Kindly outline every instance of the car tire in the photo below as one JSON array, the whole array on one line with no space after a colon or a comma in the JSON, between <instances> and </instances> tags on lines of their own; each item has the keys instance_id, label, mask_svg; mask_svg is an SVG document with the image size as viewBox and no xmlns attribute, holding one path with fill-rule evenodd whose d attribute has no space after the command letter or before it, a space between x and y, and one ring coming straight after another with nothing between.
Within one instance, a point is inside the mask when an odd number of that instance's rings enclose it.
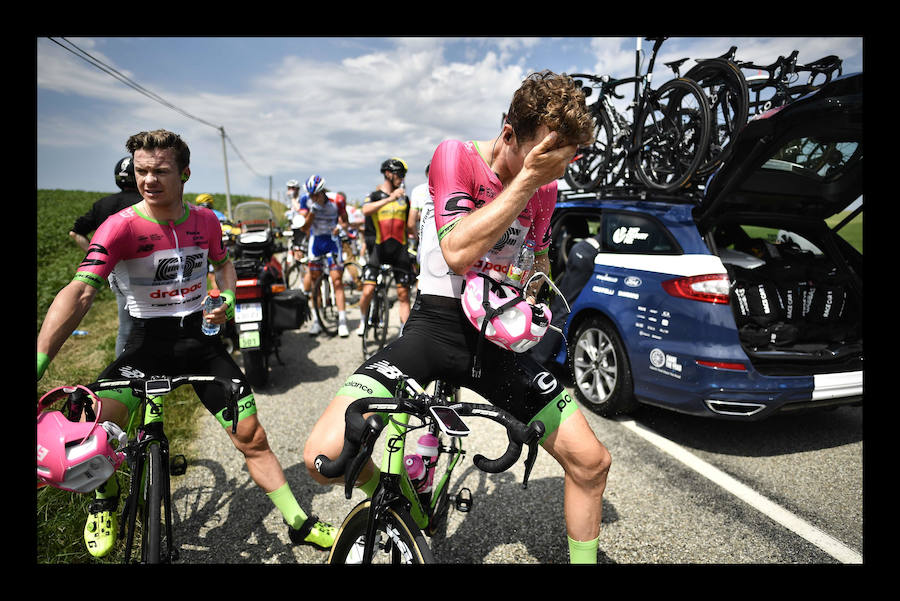
<instances>
[{"instance_id":1,"label":"car tire","mask_svg":"<svg viewBox=\"0 0 900 601\"><path fill-rule=\"evenodd\" d=\"M575 336L570 340L567 355L567 362L574 385L574 391L579 402L594 412L605 417L628 413L636 408L638 404L633 395L633 384L630 367L621 339L616 329L607 318L598 315L590 317L578 326Z\"/></svg>"}]
</instances>

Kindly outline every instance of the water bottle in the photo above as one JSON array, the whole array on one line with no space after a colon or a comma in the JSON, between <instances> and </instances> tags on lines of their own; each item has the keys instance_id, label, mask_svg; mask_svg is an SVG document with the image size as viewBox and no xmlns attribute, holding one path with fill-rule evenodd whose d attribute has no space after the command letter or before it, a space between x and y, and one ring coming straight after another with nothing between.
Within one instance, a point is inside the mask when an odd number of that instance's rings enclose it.
<instances>
[{"instance_id":1,"label":"water bottle","mask_svg":"<svg viewBox=\"0 0 900 601\"><path fill-rule=\"evenodd\" d=\"M516 257L510 265L507 274L505 282L520 289L523 288L533 268L535 254L534 250L535 244L533 240L526 240Z\"/></svg>"},{"instance_id":2,"label":"water bottle","mask_svg":"<svg viewBox=\"0 0 900 601\"><path fill-rule=\"evenodd\" d=\"M416 454L409 454L404 457L404 465L416 491L419 492L425 487L427 477L427 473L425 463L420 455Z\"/></svg>"},{"instance_id":3,"label":"water bottle","mask_svg":"<svg viewBox=\"0 0 900 601\"><path fill-rule=\"evenodd\" d=\"M420 437L417 444L417 453L422 459L426 469L425 479L422 487L417 489L417 492L423 493L427 493L432 491L435 468L437 460L439 440L433 434L427 433Z\"/></svg>"},{"instance_id":4,"label":"water bottle","mask_svg":"<svg viewBox=\"0 0 900 601\"><path fill-rule=\"evenodd\" d=\"M209 323L204 316L224 303L224 299L221 297L218 289L213 289L210 292L203 305L203 313L204 317L201 321L201 329L204 334L208 336L214 336L218 334L221 328L220 324Z\"/></svg>"}]
</instances>

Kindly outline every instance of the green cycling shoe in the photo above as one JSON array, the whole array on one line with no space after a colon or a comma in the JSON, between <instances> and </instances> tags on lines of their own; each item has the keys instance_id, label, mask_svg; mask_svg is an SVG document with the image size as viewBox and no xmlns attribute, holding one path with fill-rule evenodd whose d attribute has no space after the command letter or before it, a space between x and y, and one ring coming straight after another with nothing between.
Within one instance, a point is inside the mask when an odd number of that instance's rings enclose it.
<instances>
[{"instance_id":1,"label":"green cycling shoe","mask_svg":"<svg viewBox=\"0 0 900 601\"><path fill-rule=\"evenodd\" d=\"M117 512L119 496L111 498L95 499L89 507L87 520L84 529L84 539L88 552L93 556L99 558L106 556L112 549L115 544L117 531Z\"/></svg>"},{"instance_id":2,"label":"green cycling shoe","mask_svg":"<svg viewBox=\"0 0 900 601\"><path fill-rule=\"evenodd\" d=\"M322 550L329 550L333 544L336 533L336 528L329 523L320 521L315 515L310 515L297 530L288 525L289 537L293 545L308 545L316 547Z\"/></svg>"}]
</instances>

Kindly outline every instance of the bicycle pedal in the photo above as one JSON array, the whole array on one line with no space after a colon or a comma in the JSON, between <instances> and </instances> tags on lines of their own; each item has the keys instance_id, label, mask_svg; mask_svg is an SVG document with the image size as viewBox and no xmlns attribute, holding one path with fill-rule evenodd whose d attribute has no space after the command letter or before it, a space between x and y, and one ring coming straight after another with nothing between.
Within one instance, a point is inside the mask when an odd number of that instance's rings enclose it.
<instances>
[{"instance_id":1,"label":"bicycle pedal","mask_svg":"<svg viewBox=\"0 0 900 601\"><path fill-rule=\"evenodd\" d=\"M172 457L170 463L170 475L174 476L178 476L182 475L186 473L187 465L187 461L184 455L179 454Z\"/></svg>"},{"instance_id":2,"label":"bicycle pedal","mask_svg":"<svg viewBox=\"0 0 900 601\"><path fill-rule=\"evenodd\" d=\"M467 488L462 488L458 493L450 495L450 498L453 502L456 509L465 514L471 510L473 503L473 499L471 491Z\"/></svg>"}]
</instances>

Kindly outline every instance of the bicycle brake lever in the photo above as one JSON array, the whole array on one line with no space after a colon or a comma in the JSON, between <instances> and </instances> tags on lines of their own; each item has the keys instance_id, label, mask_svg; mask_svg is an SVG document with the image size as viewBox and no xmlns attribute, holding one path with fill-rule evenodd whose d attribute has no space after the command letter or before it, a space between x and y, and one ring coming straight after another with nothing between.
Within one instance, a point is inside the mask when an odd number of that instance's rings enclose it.
<instances>
[{"instance_id":1,"label":"bicycle brake lever","mask_svg":"<svg viewBox=\"0 0 900 601\"><path fill-rule=\"evenodd\" d=\"M377 416L372 415L366 420L365 429L360 441L359 450L347 469L345 475L345 498L350 500L357 479L364 465L371 455L373 450L373 445L383 429L383 425Z\"/></svg>"},{"instance_id":2,"label":"bicycle brake lever","mask_svg":"<svg viewBox=\"0 0 900 601\"><path fill-rule=\"evenodd\" d=\"M525 462L525 472L523 482L523 489L527 489L528 480L536 459L540 441L546 429L542 421L538 420L531 424L530 428L532 435L527 443L529 450Z\"/></svg>"}]
</instances>

